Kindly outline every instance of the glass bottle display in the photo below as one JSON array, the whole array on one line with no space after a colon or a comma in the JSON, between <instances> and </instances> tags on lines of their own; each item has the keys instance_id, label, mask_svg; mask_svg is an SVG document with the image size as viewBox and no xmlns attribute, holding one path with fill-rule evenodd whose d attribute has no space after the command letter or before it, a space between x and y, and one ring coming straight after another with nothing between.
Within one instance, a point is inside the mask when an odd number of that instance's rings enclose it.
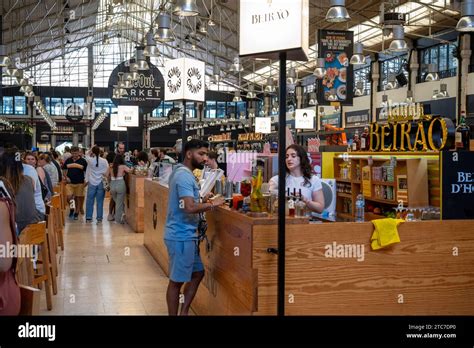
<instances>
[{"instance_id":1,"label":"glass bottle display","mask_svg":"<svg viewBox=\"0 0 474 348\"><path fill-rule=\"evenodd\" d=\"M251 212L265 212L265 200L262 193L261 188L263 181L262 169L260 166L257 171L257 175L252 177L252 191L250 197L250 208Z\"/></svg>"},{"instance_id":2,"label":"glass bottle display","mask_svg":"<svg viewBox=\"0 0 474 348\"><path fill-rule=\"evenodd\" d=\"M465 111L461 112L460 122L457 128L456 127L455 141L455 145L457 150L464 150L469 151L470 149L470 128L466 125L465 120Z\"/></svg>"},{"instance_id":3,"label":"glass bottle display","mask_svg":"<svg viewBox=\"0 0 474 348\"><path fill-rule=\"evenodd\" d=\"M361 147L360 145L361 151L367 151L370 149L369 136L369 131L368 127L365 127L363 132L361 136Z\"/></svg>"}]
</instances>

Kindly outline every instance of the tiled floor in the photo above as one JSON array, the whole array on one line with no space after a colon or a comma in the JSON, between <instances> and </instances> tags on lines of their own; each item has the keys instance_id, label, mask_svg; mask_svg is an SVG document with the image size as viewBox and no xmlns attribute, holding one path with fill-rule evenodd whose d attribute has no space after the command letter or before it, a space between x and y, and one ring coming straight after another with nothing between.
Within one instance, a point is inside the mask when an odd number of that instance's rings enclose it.
<instances>
[{"instance_id":1,"label":"tiled floor","mask_svg":"<svg viewBox=\"0 0 474 348\"><path fill-rule=\"evenodd\" d=\"M53 296L53 308L50 312L46 308L46 301L43 290L41 296L40 315L167 315L167 309L165 297L168 279L143 245L144 234L134 233L129 226L106 221L101 224L92 223L86 224L82 215L82 221L67 220L64 234L65 242L65 250L58 255L59 262L58 293ZM108 203L103 205L108 208Z\"/></svg>"}]
</instances>

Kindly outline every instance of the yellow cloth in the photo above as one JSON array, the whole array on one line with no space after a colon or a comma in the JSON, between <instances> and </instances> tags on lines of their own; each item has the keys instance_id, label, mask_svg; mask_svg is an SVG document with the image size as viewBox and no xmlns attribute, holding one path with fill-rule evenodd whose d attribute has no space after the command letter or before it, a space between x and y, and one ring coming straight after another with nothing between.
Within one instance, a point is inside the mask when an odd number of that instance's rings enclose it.
<instances>
[{"instance_id":1,"label":"yellow cloth","mask_svg":"<svg viewBox=\"0 0 474 348\"><path fill-rule=\"evenodd\" d=\"M386 219L380 219L372 220L375 229L372 235L371 240L371 244L372 250L378 250L399 242L400 242L400 238L398 233L397 226L405 220L400 219L384 218Z\"/></svg>"}]
</instances>

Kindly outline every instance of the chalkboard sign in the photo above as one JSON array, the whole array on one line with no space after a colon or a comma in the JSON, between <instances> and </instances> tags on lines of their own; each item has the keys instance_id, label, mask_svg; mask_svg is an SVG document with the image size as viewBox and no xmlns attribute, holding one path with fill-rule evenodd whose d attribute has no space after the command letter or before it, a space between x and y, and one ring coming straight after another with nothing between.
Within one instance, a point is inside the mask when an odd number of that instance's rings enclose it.
<instances>
[{"instance_id":1,"label":"chalkboard sign","mask_svg":"<svg viewBox=\"0 0 474 348\"><path fill-rule=\"evenodd\" d=\"M442 183L442 219L474 219L474 152L462 151L457 152L443 151L441 155L442 171L441 175Z\"/></svg>"}]
</instances>

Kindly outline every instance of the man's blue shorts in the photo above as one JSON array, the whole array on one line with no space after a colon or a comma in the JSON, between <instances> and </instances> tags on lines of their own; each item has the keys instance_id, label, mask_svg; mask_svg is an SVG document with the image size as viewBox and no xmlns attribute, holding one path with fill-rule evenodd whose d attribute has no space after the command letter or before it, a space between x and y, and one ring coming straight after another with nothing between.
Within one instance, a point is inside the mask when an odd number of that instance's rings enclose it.
<instances>
[{"instance_id":1,"label":"man's blue shorts","mask_svg":"<svg viewBox=\"0 0 474 348\"><path fill-rule=\"evenodd\" d=\"M205 270L204 269L198 250L198 243L196 240L182 241L164 240L168 251L169 259L169 279L175 282L189 282L192 277L192 273L197 272Z\"/></svg>"}]
</instances>

